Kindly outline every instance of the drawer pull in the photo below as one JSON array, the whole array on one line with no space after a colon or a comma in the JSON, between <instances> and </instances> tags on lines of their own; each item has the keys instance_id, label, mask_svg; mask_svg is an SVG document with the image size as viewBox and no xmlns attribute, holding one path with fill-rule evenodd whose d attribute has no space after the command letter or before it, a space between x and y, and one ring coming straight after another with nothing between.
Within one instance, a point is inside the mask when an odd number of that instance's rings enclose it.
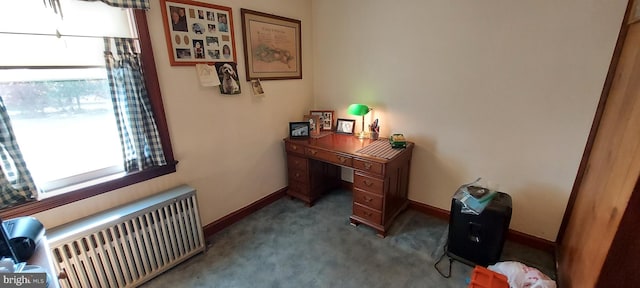
<instances>
[{"instance_id":1,"label":"drawer pull","mask_svg":"<svg viewBox=\"0 0 640 288\"><path fill-rule=\"evenodd\" d=\"M344 164L345 162L346 164L347 158L341 156L337 156L338 160L342 163Z\"/></svg>"},{"instance_id":2,"label":"drawer pull","mask_svg":"<svg viewBox=\"0 0 640 288\"><path fill-rule=\"evenodd\" d=\"M311 149L307 150L309 151L311 155L316 155L318 151L316 150Z\"/></svg>"},{"instance_id":3,"label":"drawer pull","mask_svg":"<svg viewBox=\"0 0 640 288\"><path fill-rule=\"evenodd\" d=\"M296 172L295 175L296 178L299 178L300 177L300 173Z\"/></svg>"},{"instance_id":4,"label":"drawer pull","mask_svg":"<svg viewBox=\"0 0 640 288\"><path fill-rule=\"evenodd\" d=\"M372 166L372 164L370 163L364 163L364 166L366 170L370 170Z\"/></svg>"},{"instance_id":5,"label":"drawer pull","mask_svg":"<svg viewBox=\"0 0 640 288\"><path fill-rule=\"evenodd\" d=\"M374 183L375 182L370 182L366 180L363 180L363 184L367 186L367 187L371 187Z\"/></svg>"},{"instance_id":6,"label":"drawer pull","mask_svg":"<svg viewBox=\"0 0 640 288\"><path fill-rule=\"evenodd\" d=\"M367 217L372 217L373 215L371 212L363 211L363 214Z\"/></svg>"},{"instance_id":7,"label":"drawer pull","mask_svg":"<svg viewBox=\"0 0 640 288\"><path fill-rule=\"evenodd\" d=\"M367 196L363 196L363 200L368 203L372 201L374 199L372 198Z\"/></svg>"},{"instance_id":8,"label":"drawer pull","mask_svg":"<svg viewBox=\"0 0 640 288\"><path fill-rule=\"evenodd\" d=\"M292 145L291 148L292 150L296 150L299 148L295 145Z\"/></svg>"}]
</instances>

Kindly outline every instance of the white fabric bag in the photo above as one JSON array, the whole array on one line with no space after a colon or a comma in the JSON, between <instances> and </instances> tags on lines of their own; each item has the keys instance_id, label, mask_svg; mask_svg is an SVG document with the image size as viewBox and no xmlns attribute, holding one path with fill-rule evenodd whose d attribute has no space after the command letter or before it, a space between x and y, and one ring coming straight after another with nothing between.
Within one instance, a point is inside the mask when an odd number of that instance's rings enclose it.
<instances>
[{"instance_id":1,"label":"white fabric bag","mask_svg":"<svg viewBox=\"0 0 640 288\"><path fill-rule=\"evenodd\" d=\"M556 288L556 282L535 268L529 267L521 263L513 261L507 261L505 262L499 262L493 265L488 266L488 269L507 276L509 284L511 288Z\"/></svg>"}]
</instances>

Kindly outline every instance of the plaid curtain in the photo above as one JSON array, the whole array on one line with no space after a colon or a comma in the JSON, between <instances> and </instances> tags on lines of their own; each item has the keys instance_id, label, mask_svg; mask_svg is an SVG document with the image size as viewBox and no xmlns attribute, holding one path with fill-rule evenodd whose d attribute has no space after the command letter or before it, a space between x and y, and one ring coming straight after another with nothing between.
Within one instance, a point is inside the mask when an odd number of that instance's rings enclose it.
<instances>
[{"instance_id":1,"label":"plaid curtain","mask_svg":"<svg viewBox=\"0 0 640 288\"><path fill-rule=\"evenodd\" d=\"M125 38L105 38L105 59L114 110L116 118L125 161L124 165L127 172L137 171L156 166L166 165L161 142L145 86L142 68L140 64L140 55L134 51L134 40ZM116 57L111 51L112 41L115 47Z\"/></svg>"},{"instance_id":2,"label":"plaid curtain","mask_svg":"<svg viewBox=\"0 0 640 288\"><path fill-rule=\"evenodd\" d=\"M148 10L150 9L150 4L149 0L78 0L81 1L93 2L100 1L108 5L113 7L124 8L141 9ZM56 14L60 14L61 17L63 17L62 8L58 0L43 0L44 6L52 9Z\"/></svg>"},{"instance_id":3,"label":"plaid curtain","mask_svg":"<svg viewBox=\"0 0 640 288\"><path fill-rule=\"evenodd\" d=\"M146 10L150 9L150 5L149 0L82 0L91 2L100 1L111 6L121 8L125 8L142 9Z\"/></svg>"},{"instance_id":4,"label":"plaid curtain","mask_svg":"<svg viewBox=\"0 0 640 288\"><path fill-rule=\"evenodd\" d=\"M1 161L0 186L0 209L33 200L35 200L36 188L30 173L27 168L13 131L8 113L1 97L0 98L0 157Z\"/></svg>"}]
</instances>

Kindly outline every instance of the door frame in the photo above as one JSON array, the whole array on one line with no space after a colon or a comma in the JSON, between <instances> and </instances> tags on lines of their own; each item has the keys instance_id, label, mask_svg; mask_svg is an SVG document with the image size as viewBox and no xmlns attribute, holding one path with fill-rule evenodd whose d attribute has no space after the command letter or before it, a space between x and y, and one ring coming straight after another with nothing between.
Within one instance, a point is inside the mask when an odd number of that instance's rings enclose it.
<instances>
[{"instance_id":1,"label":"door frame","mask_svg":"<svg viewBox=\"0 0 640 288\"><path fill-rule=\"evenodd\" d=\"M634 0L629 0L627 6L615 47L602 91L590 131L572 189L556 239L556 250L561 246L565 231L570 220L572 211L582 183L586 168L593 146L608 98L612 85L618 63L630 24L629 23L630 16Z\"/></svg>"}]
</instances>

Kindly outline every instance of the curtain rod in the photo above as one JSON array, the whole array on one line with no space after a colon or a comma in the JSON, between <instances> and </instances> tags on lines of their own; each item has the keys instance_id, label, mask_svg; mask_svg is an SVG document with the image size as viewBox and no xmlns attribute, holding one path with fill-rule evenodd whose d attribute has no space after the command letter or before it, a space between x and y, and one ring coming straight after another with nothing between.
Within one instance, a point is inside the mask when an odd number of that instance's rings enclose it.
<instances>
[{"instance_id":1,"label":"curtain rod","mask_svg":"<svg viewBox=\"0 0 640 288\"><path fill-rule=\"evenodd\" d=\"M91 38L104 39L105 37L112 38L127 38L129 39L140 40L136 37L120 37L100 36L80 35L76 35L62 34L57 30L56 29L56 33L38 33L16 32L6 32L0 31L0 34L21 35L43 36L54 36L58 38L67 37L87 38Z\"/></svg>"},{"instance_id":2,"label":"curtain rod","mask_svg":"<svg viewBox=\"0 0 640 288\"><path fill-rule=\"evenodd\" d=\"M57 65L54 65L50 66L0 66L0 70L17 69L78 69L97 68L105 68L105 66L103 65L69 65L65 66Z\"/></svg>"}]
</instances>

